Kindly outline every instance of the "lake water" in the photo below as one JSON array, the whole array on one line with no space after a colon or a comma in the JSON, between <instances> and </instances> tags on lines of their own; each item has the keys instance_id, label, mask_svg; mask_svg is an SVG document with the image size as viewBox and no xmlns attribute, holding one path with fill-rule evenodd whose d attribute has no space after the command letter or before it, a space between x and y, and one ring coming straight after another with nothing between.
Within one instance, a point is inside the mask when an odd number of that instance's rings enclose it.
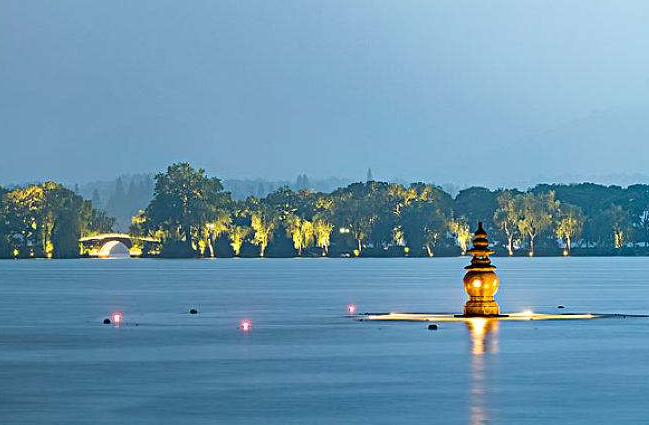
<instances>
[{"instance_id":1,"label":"lake water","mask_svg":"<svg viewBox=\"0 0 649 425\"><path fill-rule=\"evenodd\" d=\"M0 424L540 424L649 423L649 318L613 318L577 321L501 322L476 334L463 323L441 323L438 331L429 331L423 323L358 322L345 317L347 303L356 303L359 312L410 311L459 312L465 300L460 281L468 258L436 259L309 259L0 261ZM493 258L502 282L497 298L504 313L529 309L539 312L649 313L649 258ZM113 310L125 313L119 328L101 323ZM243 318L252 320L252 329L245 334L237 327ZM189 308L197 308L199 315L187 315Z\"/></svg>"}]
</instances>

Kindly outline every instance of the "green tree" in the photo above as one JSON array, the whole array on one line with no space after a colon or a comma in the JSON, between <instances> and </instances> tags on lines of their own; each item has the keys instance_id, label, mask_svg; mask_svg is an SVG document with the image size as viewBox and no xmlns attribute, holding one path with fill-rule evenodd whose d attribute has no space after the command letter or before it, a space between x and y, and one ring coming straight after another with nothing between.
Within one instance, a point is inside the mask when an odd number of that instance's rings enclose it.
<instances>
[{"instance_id":1,"label":"green tree","mask_svg":"<svg viewBox=\"0 0 649 425\"><path fill-rule=\"evenodd\" d=\"M164 232L163 249L169 239L174 242L184 241L186 252L180 255L196 256L195 242L201 235L204 224L213 220L221 205L227 203L228 196L222 192L222 186L218 178L208 178L203 169L196 170L186 163L178 163L168 167L166 173L159 173L155 178L155 186L153 198L146 210L147 224L156 230L160 229Z\"/></svg>"},{"instance_id":2,"label":"green tree","mask_svg":"<svg viewBox=\"0 0 649 425\"><path fill-rule=\"evenodd\" d=\"M5 197L8 191L8 190L0 186L0 258L10 258L13 254L14 247L13 244L13 239L11 236L11 231L10 222L8 214L8 203Z\"/></svg>"},{"instance_id":3,"label":"green tree","mask_svg":"<svg viewBox=\"0 0 649 425\"><path fill-rule=\"evenodd\" d=\"M513 191L505 190L499 193L497 197L497 209L494 211L493 220L498 229L505 235L507 251L509 256L513 256L514 240L518 227L518 223L519 217Z\"/></svg>"},{"instance_id":4,"label":"green tree","mask_svg":"<svg viewBox=\"0 0 649 425\"><path fill-rule=\"evenodd\" d=\"M555 232L556 236L564 241L568 254L570 251L572 246L572 242L575 238L579 237L583 229L584 217L580 208L563 202L559 207L558 216L555 225Z\"/></svg>"},{"instance_id":5,"label":"green tree","mask_svg":"<svg viewBox=\"0 0 649 425\"><path fill-rule=\"evenodd\" d=\"M470 228L464 217L461 217L457 219L452 219L448 220L447 224L450 231L454 236L456 240L457 245L460 247L462 255L466 255L468 241L470 240L471 236Z\"/></svg>"},{"instance_id":6,"label":"green tree","mask_svg":"<svg viewBox=\"0 0 649 425\"><path fill-rule=\"evenodd\" d=\"M498 200L497 202L498 193L483 187L472 187L460 191L454 201L454 209L456 216L465 218L467 223L474 225L482 221L488 233L493 227L494 212L498 207Z\"/></svg>"},{"instance_id":7,"label":"green tree","mask_svg":"<svg viewBox=\"0 0 649 425\"><path fill-rule=\"evenodd\" d=\"M235 257L240 255L241 248L246 237L250 233L251 229L245 226L234 224L228 231L228 235L230 242L230 244L233 249Z\"/></svg>"},{"instance_id":8,"label":"green tree","mask_svg":"<svg viewBox=\"0 0 649 425\"><path fill-rule=\"evenodd\" d=\"M34 248L38 245L37 238L39 227L38 225L45 201L45 196L42 188L36 185L31 185L23 189L18 188L10 192L6 195L7 207L6 215L9 225L14 234L18 235L22 242L19 251L21 257L35 256Z\"/></svg>"},{"instance_id":9,"label":"green tree","mask_svg":"<svg viewBox=\"0 0 649 425\"><path fill-rule=\"evenodd\" d=\"M631 216L632 224L637 231L637 235L645 247L649 247L649 185L639 184L629 186L626 190L626 193L628 200L626 208Z\"/></svg>"},{"instance_id":10,"label":"green tree","mask_svg":"<svg viewBox=\"0 0 649 425\"><path fill-rule=\"evenodd\" d=\"M203 224L203 240L209 251L210 257L215 257L214 245L217 239L228 231L232 224L232 218L229 212L225 210L218 212L210 221Z\"/></svg>"},{"instance_id":11,"label":"green tree","mask_svg":"<svg viewBox=\"0 0 649 425\"><path fill-rule=\"evenodd\" d=\"M334 227L332 223L328 221L324 214L317 214L313 222L313 231L316 245L323 250L322 255L327 257L329 248L331 241L331 234Z\"/></svg>"},{"instance_id":12,"label":"green tree","mask_svg":"<svg viewBox=\"0 0 649 425\"><path fill-rule=\"evenodd\" d=\"M285 218L285 223L287 232L287 236L291 237L294 247L297 251L298 256L301 256L303 249L307 248L313 244L314 240L314 226L312 222L293 214L292 214Z\"/></svg>"},{"instance_id":13,"label":"green tree","mask_svg":"<svg viewBox=\"0 0 649 425\"><path fill-rule=\"evenodd\" d=\"M433 256L435 248L443 233L446 229L447 215L442 208L434 202L426 200L416 200L410 202L407 206L402 209L399 219L400 227L407 245L417 256L423 249L428 256Z\"/></svg>"},{"instance_id":14,"label":"green tree","mask_svg":"<svg viewBox=\"0 0 649 425\"><path fill-rule=\"evenodd\" d=\"M542 232L550 227L553 221L553 216L558 206L552 191L546 194L525 193L516 198L516 208L519 214L518 227L520 233L529 237L530 255L534 255L534 248L535 238Z\"/></svg>"},{"instance_id":15,"label":"green tree","mask_svg":"<svg viewBox=\"0 0 649 425\"><path fill-rule=\"evenodd\" d=\"M254 233L253 232L252 244L259 246L259 256L264 257L266 249L272 238L274 229L276 228L277 222L277 213L272 206L253 197L251 197L246 200L247 212L250 216L250 225Z\"/></svg>"},{"instance_id":16,"label":"green tree","mask_svg":"<svg viewBox=\"0 0 649 425\"><path fill-rule=\"evenodd\" d=\"M607 246L611 246L617 249L623 248L630 239L632 234L632 221L629 213L620 206L613 204L596 215L593 219L593 224L596 229L596 234L601 244Z\"/></svg>"}]
</instances>

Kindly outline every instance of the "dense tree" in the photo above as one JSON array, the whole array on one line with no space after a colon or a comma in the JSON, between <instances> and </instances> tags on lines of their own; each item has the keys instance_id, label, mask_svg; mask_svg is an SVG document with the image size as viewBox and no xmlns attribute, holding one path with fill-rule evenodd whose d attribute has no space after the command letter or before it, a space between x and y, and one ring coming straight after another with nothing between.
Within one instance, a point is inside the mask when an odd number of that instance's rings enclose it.
<instances>
[{"instance_id":1,"label":"dense tree","mask_svg":"<svg viewBox=\"0 0 649 425\"><path fill-rule=\"evenodd\" d=\"M507 190L501 191L497 197L497 206L493 214L493 221L497 228L501 231L505 238L507 251L511 257L514 253L514 239L517 233L519 216L515 199L515 195L512 191Z\"/></svg>"},{"instance_id":2,"label":"dense tree","mask_svg":"<svg viewBox=\"0 0 649 425\"><path fill-rule=\"evenodd\" d=\"M222 186L218 178L208 178L203 169L196 170L186 163L180 163L169 166L166 172L156 175L155 182L154 196L146 211L147 223L154 232L160 230L164 232L163 247L168 242L179 248L178 242L183 241L185 246L184 253L177 253L173 252L169 255L196 255L197 240L202 236L205 223L213 222L227 203L229 196L222 192Z\"/></svg>"},{"instance_id":3,"label":"dense tree","mask_svg":"<svg viewBox=\"0 0 649 425\"><path fill-rule=\"evenodd\" d=\"M39 185L33 185L8 191L3 190L0 206L0 255L4 257L13 256L27 257L68 258L79 256L79 238L100 231L110 231L114 221L102 212L94 209L91 202L85 200L73 191L53 182L46 182Z\"/></svg>"},{"instance_id":4,"label":"dense tree","mask_svg":"<svg viewBox=\"0 0 649 425\"><path fill-rule=\"evenodd\" d=\"M259 246L259 256L264 257L266 249L272 238L273 232L277 224L277 219L275 211L270 206L259 201L253 198L249 202L251 205L250 219L251 217L251 227L253 231L253 236L252 243Z\"/></svg>"},{"instance_id":5,"label":"dense tree","mask_svg":"<svg viewBox=\"0 0 649 425\"><path fill-rule=\"evenodd\" d=\"M515 201L517 211L519 212L518 227L519 232L529 238L530 255L534 255L534 245L536 237L542 232L549 228L553 221L553 214L555 214L558 205L555 199L554 191L544 194L540 194L528 193L518 196Z\"/></svg>"},{"instance_id":6,"label":"dense tree","mask_svg":"<svg viewBox=\"0 0 649 425\"><path fill-rule=\"evenodd\" d=\"M568 253L570 252L572 245L572 241L576 238L580 236L583 228L584 218L581 208L565 203L558 206L558 216L555 222L555 233L557 237L565 241L565 247Z\"/></svg>"},{"instance_id":7,"label":"dense tree","mask_svg":"<svg viewBox=\"0 0 649 425\"><path fill-rule=\"evenodd\" d=\"M408 186L371 180L342 187L331 193L319 193L307 188L308 179L302 174L292 189L287 186L263 186L264 197L249 197L242 201L234 201L223 189L219 180L183 163L175 164L156 176L152 199L146 209L136 210L130 224L132 236L155 237L163 242L148 247L141 239L134 239L134 248L145 255L194 256L220 256L367 255L371 256L406 255L418 256L465 251L475 222L482 220L489 229L498 251L505 249L511 256L529 247L529 253L553 254L560 248L579 256L589 252L606 253L615 248L625 253L646 253L649 246L649 185L633 185L626 188L587 183L570 185L539 185L525 192L474 187L460 191L454 199L439 187L423 183L414 183ZM94 204L58 183L46 182L8 190L0 188L0 257L71 257L79 255L78 237L111 231L116 221L105 212L95 208L100 200L98 191L93 194ZM152 188L147 179L140 181L126 178L116 183L114 192L128 198Z\"/></svg>"},{"instance_id":8,"label":"dense tree","mask_svg":"<svg viewBox=\"0 0 649 425\"><path fill-rule=\"evenodd\" d=\"M215 257L215 251L214 247L216 240L228 231L232 225L232 218L230 213L225 210L216 212L211 220L205 222L203 226L203 243L208 249L210 257Z\"/></svg>"},{"instance_id":9,"label":"dense tree","mask_svg":"<svg viewBox=\"0 0 649 425\"><path fill-rule=\"evenodd\" d=\"M334 199L334 217L336 217L338 227L351 234L356 242L357 247L355 253L356 255L360 255L366 242L370 237L379 213L377 206L379 202L380 194L382 188L380 183L371 181L366 183L354 183L346 188L335 191L332 195ZM385 186L387 190L387 184Z\"/></svg>"},{"instance_id":10,"label":"dense tree","mask_svg":"<svg viewBox=\"0 0 649 425\"><path fill-rule=\"evenodd\" d=\"M627 203L627 209L631 217L632 224L635 229L638 236L638 240L642 242L645 247L649 246L649 185L644 185L638 184L630 186L626 189L628 202Z\"/></svg>"},{"instance_id":11,"label":"dense tree","mask_svg":"<svg viewBox=\"0 0 649 425\"><path fill-rule=\"evenodd\" d=\"M596 237L602 246L610 246L619 249L624 247L631 238L632 234L632 221L629 213L618 205L611 205L596 215L592 220L594 226Z\"/></svg>"},{"instance_id":12,"label":"dense tree","mask_svg":"<svg viewBox=\"0 0 649 425\"><path fill-rule=\"evenodd\" d=\"M301 257L303 249L307 248L313 244L314 240L314 226L312 222L306 219L300 217L294 214L291 214L285 218L285 224L287 235L292 239L294 247L297 251L297 255Z\"/></svg>"},{"instance_id":13,"label":"dense tree","mask_svg":"<svg viewBox=\"0 0 649 425\"><path fill-rule=\"evenodd\" d=\"M467 223L471 226L476 226L478 222L482 221L484 226L488 232L492 231L494 227L492 222L493 216L493 212L498 208L498 202L497 200L498 194L482 187L473 187L459 191L454 201L454 211L458 217L464 217Z\"/></svg>"},{"instance_id":14,"label":"dense tree","mask_svg":"<svg viewBox=\"0 0 649 425\"><path fill-rule=\"evenodd\" d=\"M9 258L12 254L12 249L11 230L8 212L6 209L5 196L8 190L0 186L0 258Z\"/></svg>"},{"instance_id":15,"label":"dense tree","mask_svg":"<svg viewBox=\"0 0 649 425\"><path fill-rule=\"evenodd\" d=\"M328 255L329 248L331 241L331 234L334 226L327 218L323 213L316 215L313 222L313 231L316 245L322 249L322 255L324 256Z\"/></svg>"},{"instance_id":16,"label":"dense tree","mask_svg":"<svg viewBox=\"0 0 649 425\"><path fill-rule=\"evenodd\" d=\"M251 231L249 227L241 225L235 224L228 231L229 240L235 256L239 256L240 254L241 248L246 237Z\"/></svg>"},{"instance_id":17,"label":"dense tree","mask_svg":"<svg viewBox=\"0 0 649 425\"><path fill-rule=\"evenodd\" d=\"M447 228L447 216L444 210L436 202L425 200L416 200L410 202L407 206L402 209L399 222L406 244L416 256L424 249L428 256L433 256L434 250Z\"/></svg>"},{"instance_id":18,"label":"dense tree","mask_svg":"<svg viewBox=\"0 0 649 425\"><path fill-rule=\"evenodd\" d=\"M467 245L471 237L471 233L469 225L464 217L461 217L457 219L451 219L448 221L449 231L454 235L457 244L460 248L462 255L465 255L467 250Z\"/></svg>"}]
</instances>

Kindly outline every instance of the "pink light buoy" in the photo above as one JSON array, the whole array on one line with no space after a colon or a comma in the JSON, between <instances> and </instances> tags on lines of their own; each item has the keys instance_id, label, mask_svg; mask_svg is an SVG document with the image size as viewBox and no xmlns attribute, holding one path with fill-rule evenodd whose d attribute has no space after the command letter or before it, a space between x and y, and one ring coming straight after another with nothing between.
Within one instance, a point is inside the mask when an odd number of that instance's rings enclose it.
<instances>
[{"instance_id":1,"label":"pink light buoy","mask_svg":"<svg viewBox=\"0 0 649 425\"><path fill-rule=\"evenodd\" d=\"M353 304L348 304L347 307L347 312L350 314L355 314L356 312L356 306Z\"/></svg>"},{"instance_id":2,"label":"pink light buoy","mask_svg":"<svg viewBox=\"0 0 649 425\"><path fill-rule=\"evenodd\" d=\"M116 326L119 326L123 319L123 314L120 312L114 312L112 313L111 314L111 319L112 323Z\"/></svg>"},{"instance_id":3,"label":"pink light buoy","mask_svg":"<svg viewBox=\"0 0 649 425\"><path fill-rule=\"evenodd\" d=\"M251 330L252 326L251 320L245 319L240 322L240 328L243 332L247 332Z\"/></svg>"}]
</instances>

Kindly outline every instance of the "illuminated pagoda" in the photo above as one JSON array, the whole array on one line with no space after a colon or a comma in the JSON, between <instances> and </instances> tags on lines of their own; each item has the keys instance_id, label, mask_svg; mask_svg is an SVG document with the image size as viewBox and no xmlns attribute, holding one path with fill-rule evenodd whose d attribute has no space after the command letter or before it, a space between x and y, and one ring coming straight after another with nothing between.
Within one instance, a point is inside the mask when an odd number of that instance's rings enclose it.
<instances>
[{"instance_id":1,"label":"illuminated pagoda","mask_svg":"<svg viewBox=\"0 0 649 425\"><path fill-rule=\"evenodd\" d=\"M488 245L487 234L483 227L482 222L478 222L478 228L474 235L473 244L473 248L467 251L472 257L471 264L465 267L467 272L463 280L465 292L471 297L466 303L464 307L464 316L471 317L487 317L500 316L499 311L499 306L493 298L499 287L499 279L495 273L496 267L492 265L489 256L495 252L489 249Z\"/></svg>"}]
</instances>

